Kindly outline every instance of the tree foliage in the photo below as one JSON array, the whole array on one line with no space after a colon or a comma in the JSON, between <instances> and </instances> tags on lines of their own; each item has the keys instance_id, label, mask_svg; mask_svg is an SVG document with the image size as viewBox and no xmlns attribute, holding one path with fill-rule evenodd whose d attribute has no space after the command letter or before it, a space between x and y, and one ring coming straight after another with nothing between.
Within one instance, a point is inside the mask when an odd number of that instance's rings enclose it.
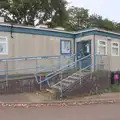
<instances>
[{"instance_id":1,"label":"tree foliage","mask_svg":"<svg viewBox=\"0 0 120 120\"><path fill-rule=\"evenodd\" d=\"M76 7L73 6L68 9L66 8L67 6L67 0L0 0L0 16L4 16L5 17L5 21L11 23L27 25L35 25L35 22L37 25L42 24L47 24L48 26L53 28L59 26L63 27L67 30L71 31L75 31L80 30L86 28L91 28L95 27L113 31L120 32L120 23L117 23L112 21L108 19L103 19L103 17L96 14L90 15L88 9Z\"/></svg>"},{"instance_id":2,"label":"tree foliage","mask_svg":"<svg viewBox=\"0 0 120 120\"><path fill-rule=\"evenodd\" d=\"M87 9L76 7L71 7L70 9L69 7L68 14L69 15L68 20L66 25L66 29L72 31L76 30L74 31L80 30L86 28L91 28L95 27L100 28L107 30L113 31L120 32L120 23L116 23L108 19L103 19L102 16L100 16L96 14L91 15L89 14L89 10Z\"/></svg>"},{"instance_id":3,"label":"tree foliage","mask_svg":"<svg viewBox=\"0 0 120 120\"><path fill-rule=\"evenodd\" d=\"M68 30L76 30L74 31L79 30L85 28L89 27L88 26L89 20L88 10L83 8L74 7L70 7L72 8L68 9L68 21L67 22Z\"/></svg>"},{"instance_id":4,"label":"tree foliage","mask_svg":"<svg viewBox=\"0 0 120 120\"><path fill-rule=\"evenodd\" d=\"M59 25L62 25L63 19L66 13L66 6L67 2L63 0L0 0L0 15L5 17L6 22L10 22L19 24L28 25L34 25L34 24L37 19L37 24L46 24L48 20L53 24L54 22ZM58 20L59 18L59 22Z\"/></svg>"},{"instance_id":5,"label":"tree foliage","mask_svg":"<svg viewBox=\"0 0 120 120\"><path fill-rule=\"evenodd\" d=\"M92 14L94 15L90 15L89 18L89 25L90 27L94 27L101 28L103 24L103 21L102 16L96 15L98 14Z\"/></svg>"}]
</instances>

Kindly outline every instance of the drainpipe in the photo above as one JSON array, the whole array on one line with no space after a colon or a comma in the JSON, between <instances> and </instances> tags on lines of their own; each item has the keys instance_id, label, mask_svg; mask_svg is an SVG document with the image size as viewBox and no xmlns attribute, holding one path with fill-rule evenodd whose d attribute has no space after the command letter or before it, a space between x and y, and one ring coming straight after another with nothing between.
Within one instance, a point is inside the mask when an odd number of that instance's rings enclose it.
<instances>
[{"instance_id":1,"label":"drainpipe","mask_svg":"<svg viewBox=\"0 0 120 120\"><path fill-rule=\"evenodd\" d=\"M76 50L75 49L76 45L75 34L73 40L74 48L73 52L75 55Z\"/></svg>"},{"instance_id":2,"label":"drainpipe","mask_svg":"<svg viewBox=\"0 0 120 120\"><path fill-rule=\"evenodd\" d=\"M95 37L96 37L94 33L93 37L94 45L94 72L96 69L96 41Z\"/></svg>"},{"instance_id":3,"label":"drainpipe","mask_svg":"<svg viewBox=\"0 0 120 120\"><path fill-rule=\"evenodd\" d=\"M106 36L108 43L109 46L107 46L108 48L107 49L111 50L106 52L108 52L108 58L107 56L108 62L108 70L111 71L111 53L112 49L111 44L111 38L110 38Z\"/></svg>"},{"instance_id":4,"label":"drainpipe","mask_svg":"<svg viewBox=\"0 0 120 120\"><path fill-rule=\"evenodd\" d=\"M76 57L76 39L75 41L76 37L74 34L73 43L74 47L73 45L74 50L73 48L73 54L75 54L74 61L75 63Z\"/></svg>"},{"instance_id":5,"label":"drainpipe","mask_svg":"<svg viewBox=\"0 0 120 120\"><path fill-rule=\"evenodd\" d=\"M10 30L11 34L11 38L13 38L13 24L11 24L11 32Z\"/></svg>"}]
</instances>

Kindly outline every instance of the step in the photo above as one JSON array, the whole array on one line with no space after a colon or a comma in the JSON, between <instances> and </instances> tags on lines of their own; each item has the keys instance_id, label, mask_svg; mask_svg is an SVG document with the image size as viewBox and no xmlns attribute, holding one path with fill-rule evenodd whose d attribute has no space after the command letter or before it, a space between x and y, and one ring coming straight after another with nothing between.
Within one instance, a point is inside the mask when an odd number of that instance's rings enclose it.
<instances>
[{"instance_id":1,"label":"step","mask_svg":"<svg viewBox=\"0 0 120 120\"><path fill-rule=\"evenodd\" d=\"M59 85L55 85L57 86L52 86L52 88L56 89L60 91L61 91L61 86ZM63 85L62 88L63 91L65 89L69 87Z\"/></svg>"},{"instance_id":2,"label":"step","mask_svg":"<svg viewBox=\"0 0 120 120\"><path fill-rule=\"evenodd\" d=\"M60 91L61 91L61 87L58 85L54 86L52 86L52 88L57 89Z\"/></svg>"},{"instance_id":3,"label":"step","mask_svg":"<svg viewBox=\"0 0 120 120\"><path fill-rule=\"evenodd\" d=\"M82 77L86 75L80 74L82 75L76 74L74 74L73 77L78 77L79 79L80 75Z\"/></svg>"},{"instance_id":4,"label":"step","mask_svg":"<svg viewBox=\"0 0 120 120\"><path fill-rule=\"evenodd\" d=\"M82 77L87 75L91 73L87 72L81 72L81 76ZM74 75L72 76L79 77L80 75L79 73L75 73L76 74L72 74Z\"/></svg>"},{"instance_id":5,"label":"step","mask_svg":"<svg viewBox=\"0 0 120 120\"><path fill-rule=\"evenodd\" d=\"M63 89L69 86L71 84L69 83L62 82L62 87ZM51 88L55 88L61 90L61 83L60 83L56 85L51 86L53 87Z\"/></svg>"},{"instance_id":6,"label":"step","mask_svg":"<svg viewBox=\"0 0 120 120\"><path fill-rule=\"evenodd\" d=\"M64 90L68 88L70 87L68 86L71 86L75 81L79 80L80 74L79 76L79 72L78 72L76 73L75 73L70 76L62 81L62 90ZM53 86L52 87L52 88L57 89L60 91L61 91L61 83L58 84ZM90 73L88 72L81 72L81 76L82 78Z\"/></svg>"},{"instance_id":7,"label":"step","mask_svg":"<svg viewBox=\"0 0 120 120\"><path fill-rule=\"evenodd\" d=\"M62 82L72 83L71 84L75 82L75 80L70 79L66 79Z\"/></svg>"},{"instance_id":8,"label":"step","mask_svg":"<svg viewBox=\"0 0 120 120\"><path fill-rule=\"evenodd\" d=\"M68 78L68 79L73 80L79 80L79 77L71 76L69 77Z\"/></svg>"},{"instance_id":9,"label":"step","mask_svg":"<svg viewBox=\"0 0 120 120\"><path fill-rule=\"evenodd\" d=\"M73 74L73 76L77 77L81 76L77 73Z\"/></svg>"},{"instance_id":10,"label":"step","mask_svg":"<svg viewBox=\"0 0 120 120\"><path fill-rule=\"evenodd\" d=\"M63 81L62 84L63 87L67 87L71 85L70 83L67 83Z\"/></svg>"},{"instance_id":11,"label":"step","mask_svg":"<svg viewBox=\"0 0 120 120\"><path fill-rule=\"evenodd\" d=\"M91 72L82 72L82 74L89 74Z\"/></svg>"}]
</instances>

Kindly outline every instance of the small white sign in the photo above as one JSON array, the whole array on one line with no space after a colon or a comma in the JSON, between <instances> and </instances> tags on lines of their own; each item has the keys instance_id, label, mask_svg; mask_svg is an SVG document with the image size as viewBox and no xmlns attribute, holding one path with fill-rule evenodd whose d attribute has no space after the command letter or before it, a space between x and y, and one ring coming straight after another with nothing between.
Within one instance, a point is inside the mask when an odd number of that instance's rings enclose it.
<instances>
[{"instance_id":1,"label":"small white sign","mask_svg":"<svg viewBox=\"0 0 120 120\"><path fill-rule=\"evenodd\" d=\"M62 53L65 54L70 54L71 50L71 46L70 41L62 41L62 42L61 46L62 44L61 50L62 48Z\"/></svg>"}]
</instances>

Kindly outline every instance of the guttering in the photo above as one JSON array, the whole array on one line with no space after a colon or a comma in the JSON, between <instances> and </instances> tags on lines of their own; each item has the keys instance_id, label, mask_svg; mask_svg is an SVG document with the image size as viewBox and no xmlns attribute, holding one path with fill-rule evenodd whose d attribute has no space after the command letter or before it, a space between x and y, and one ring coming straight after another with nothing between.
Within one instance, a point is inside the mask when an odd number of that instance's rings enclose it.
<instances>
[{"instance_id":1,"label":"guttering","mask_svg":"<svg viewBox=\"0 0 120 120\"><path fill-rule=\"evenodd\" d=\"M61 30L54 29L41 27L39 28L34 27L30 26L26 26L18 25L14 25L15 28L24 28L38 30L43 30L48 31L59 32L64 33L73 34L73 32L72 32ZM0 26L6 26L11 27L11 24L0 24Z\"/></svg>"},{"instance_id":2,"label":"guttering","mask_svg":"<svg viewBox=\"0 0 120 120\"><path fill-rule=\"evenodd\" d=\"M100 29L96 28L94 28L83 30L76 32L71 32L60 30L53 29L47 28L37 28L29 26L26 26L14 25L13 29L12 27L12 32L20 33L33 34L43 35L54 36L59 37L70 38L74 39L79 37L82 36L92 35L95 34L101 35L105 36L104 35L109 37L110 35L110 37L119 38L120 40L120 33L117 33L113 32ZM11 25L9 24L7 24L3 23L5 24L0 24L0 31L10 32Z\"/></svg>"}]
</instances>

